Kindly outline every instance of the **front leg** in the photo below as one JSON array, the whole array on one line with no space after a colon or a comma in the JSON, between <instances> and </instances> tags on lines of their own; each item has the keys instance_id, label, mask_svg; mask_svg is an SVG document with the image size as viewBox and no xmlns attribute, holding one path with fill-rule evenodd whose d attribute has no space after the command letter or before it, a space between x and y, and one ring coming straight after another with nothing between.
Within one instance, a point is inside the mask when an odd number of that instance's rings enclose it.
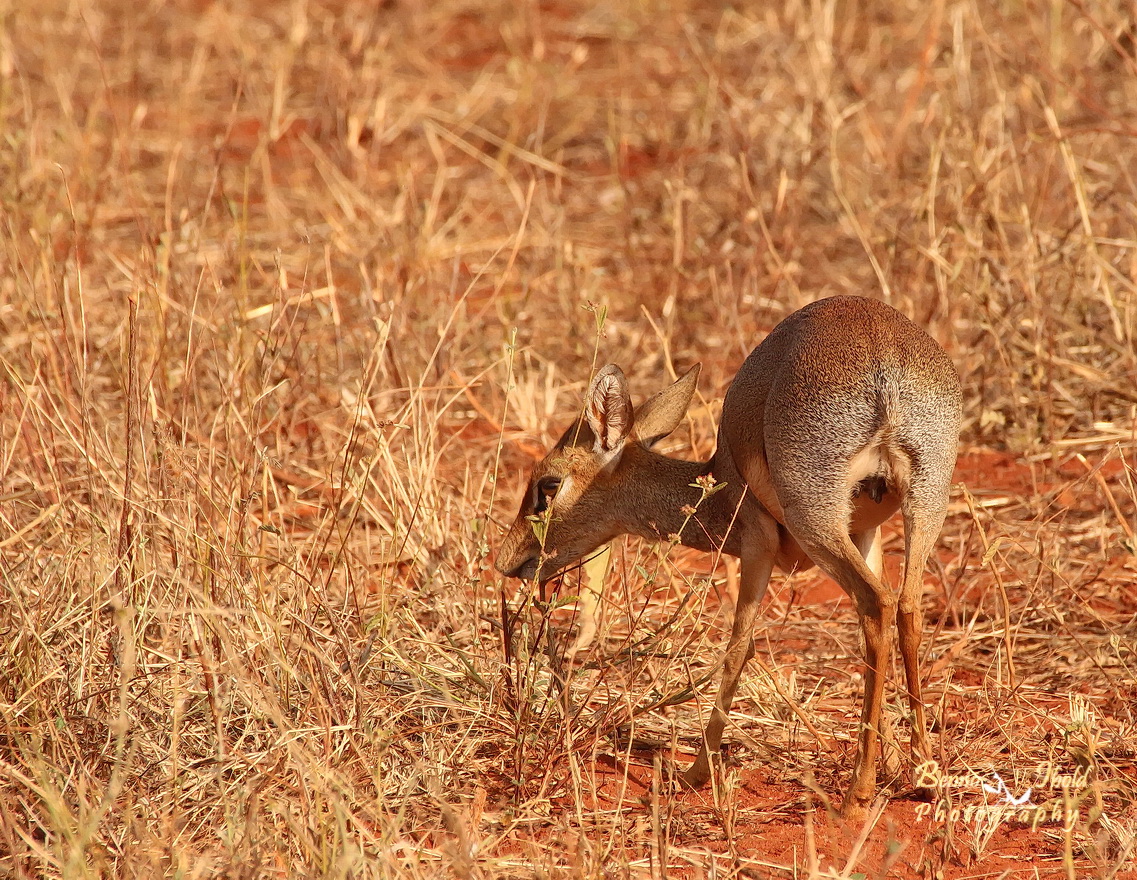
<instances>
[{"instance_id":1,"label":"front leg","mask_svg":"<svg viewBox=\"0 0 1137 880\"><path fill-rule=\"evenodd\" d=\"M709 779L711 774L711 756L719 751L724 730L742 670L754 652L752 633L758 609L766 591L772 570L774 555L772 551L748 552L744 549L738 596L731 635L726 649L720 686L715 704L703 736L702 746L694 764L680 777L683 783L692 788L702 787Z\"/></svg>"}]
</instances>

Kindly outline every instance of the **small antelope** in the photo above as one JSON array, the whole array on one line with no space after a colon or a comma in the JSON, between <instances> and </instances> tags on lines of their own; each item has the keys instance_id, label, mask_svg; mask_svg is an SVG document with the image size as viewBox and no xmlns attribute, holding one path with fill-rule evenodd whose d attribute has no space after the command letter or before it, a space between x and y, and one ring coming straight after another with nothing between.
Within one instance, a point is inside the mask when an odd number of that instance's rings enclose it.
<instances>
[{"instance_id":1,"label":"small antelope","mask_svg":"<svg viewBox=\"0 0 1137 880\"><path fill-rule=\"evenodd\" d=\"M696 788L708 781L742 669L755 652L751 632L773 568L801 570L818 565L855 600L865 643L865 689L853 778L844 800L845 815L860 814L875 796L883 681L890 665L893 627L897 623L912 715L911 750L916 765L930 758L918 667L923 569L944 521L961 420L961 389L949 356L930 336L889 305L867 298L840 296L816 301L785 318L747 357L725 396L715 455L708 462L681 461L652 452L651 446L679 426L693 396L700 367L697 363L675 383L633 409L624 374L615 364L603 367L592 381L582 415L533 471L518 514L497 555L497 567L504 575L545 581L618 535L629 533L657 541L677 533L685 546L741 558L739 592L718 695L696 759L682 779ZM898 598L884 585L879 526L899 508L905 523L905 568ZM696 481L709 475L724 488L704 498Z\"/></svg>"}]
</instances>

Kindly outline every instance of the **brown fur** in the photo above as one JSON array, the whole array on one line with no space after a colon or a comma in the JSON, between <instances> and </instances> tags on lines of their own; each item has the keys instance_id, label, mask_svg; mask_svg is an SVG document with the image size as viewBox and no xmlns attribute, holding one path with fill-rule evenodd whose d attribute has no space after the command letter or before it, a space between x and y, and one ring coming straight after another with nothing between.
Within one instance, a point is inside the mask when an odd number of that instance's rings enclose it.
<instances>
[{"instance_id":1,"label":"brown fur","mask_svg":"<svg viewBox=\"0 0 1137 880\"><path fill-rule=\"evenodd\" d=\"M773 566L797 571L818 564L855 599L866 641L865 696L854 779L844 799L847 812L860 812L874 796L883 678L890 657L892 628L897 623L913 715L912 750L916 762L929 757L917 664L921 622L919 602L924 566L943 521L961 419L961 394L955 370L943 348L901 314L878 300L837 296L808 305L781 322L743 363L725 398L717 451L709 462L680 461L653 453L649 444L678 426L694 391L697 367L632 413L623 374L611 364L596 374L582 418L534 470L521 508L498 553L497 568L509 575L545 580L621 533L657 540L678 533L684 545L741 557L742 571L734 628L725 655L722 684L699 757L684 777L690 785L701 785L709 776L741 670L752 651L750 632ZM878 527L899 508L905 517L906 565L898 600L881 581ZM549 508L543 548L533 529L537 485L549 476L563 481ZM701 490L691 485L707 474L727 487L700 502Z\"/></svg>"}]
</instances>

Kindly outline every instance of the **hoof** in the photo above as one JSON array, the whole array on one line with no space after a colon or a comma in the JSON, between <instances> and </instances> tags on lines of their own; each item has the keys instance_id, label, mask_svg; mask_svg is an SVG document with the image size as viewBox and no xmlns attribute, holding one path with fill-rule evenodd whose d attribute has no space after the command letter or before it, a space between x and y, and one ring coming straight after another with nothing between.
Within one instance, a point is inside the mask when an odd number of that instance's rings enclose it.
<instances>
[{"instance_id":1,"label":"hoof","mask_svg":"<svg viewBox=\"0 0 1137 880\"><path fill-rule=\"evenodd\" d=\"M940 794L939 790L942 786L942 780L940 770L937 763L933 760L925 760L912 768L911 781L914 798L921 801L930 802L936 801Z\"/></svg>"},{"instance_id":2,"label":"hoof","mask_svg":"<svg viewBox=\"0 0 1137 880\"><path fill-rule=\"evenodd\" d=\"M845 820L853 822L862 822L867 818L869 806L872 800L872 794L867 797L856 794L851 788L846 794L843 800L840 813Z\"/></svg>"},{"instance_id":3,"label":"hoof","mask_svg":"<svg viewBox=\"0 0 1137 880\"><path fill-rule=\"evenodd\" d=\"M711 772L709 763L701 754L692 765L684 772L678 776L678 781L683 788L694 790L704 787L709 780Z\"/></svg>"}]
</instances>

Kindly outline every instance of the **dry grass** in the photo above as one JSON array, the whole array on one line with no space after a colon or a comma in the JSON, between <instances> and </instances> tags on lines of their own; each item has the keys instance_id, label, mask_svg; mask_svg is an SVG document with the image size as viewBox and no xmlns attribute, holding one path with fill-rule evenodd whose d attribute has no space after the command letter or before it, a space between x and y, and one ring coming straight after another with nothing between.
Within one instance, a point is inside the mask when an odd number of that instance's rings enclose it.
<instances>
[{"instance_id":1,"label":"dry grass","mask_svg":"<svg viewBox=\"0 0 1137 880\"><path fill-rule=\"evenodd\" d=\"M1018 4L833 2L758 4L615 2L343 2L0 3L0 877L783 876L888 871L945 877L1017 866L1053 876L1125 877L1137 847L1137 566L1134 562L1137 492L1137 71L1132 4L1075 0ZM742 357L780 317L815 297L844 292L883 296L931 329L958 362L968 400L960 488L928 590L927 677L944 768L1030 786L1040 763L1083 774L1066 797L1082 799L1079 819L1030 831L1011 821L916 821L887 832L907 847L900 863L817 828L806 799L840 791L851 765L857 640L850 608L806 600L822 583L802 574L777 585L759 629L760 652L738 705L734 755L711 800L667 798L662 771L696 740L708 697L658 708L711 675L728 614L718 610L723 573L693 554L626 545L609 580L606 639L558 690L546 646L564 644L569 610L543 616L488 566L524 465L568 418L597 359L621 361L642 396L678 367L703 360L702 398L671 451L708 456L721 395ZM982 803L974 785L947 790L943 807ZM1058 787L1039 785L1034 804L1063 799Z\"/></svg>"}]
</instances>

